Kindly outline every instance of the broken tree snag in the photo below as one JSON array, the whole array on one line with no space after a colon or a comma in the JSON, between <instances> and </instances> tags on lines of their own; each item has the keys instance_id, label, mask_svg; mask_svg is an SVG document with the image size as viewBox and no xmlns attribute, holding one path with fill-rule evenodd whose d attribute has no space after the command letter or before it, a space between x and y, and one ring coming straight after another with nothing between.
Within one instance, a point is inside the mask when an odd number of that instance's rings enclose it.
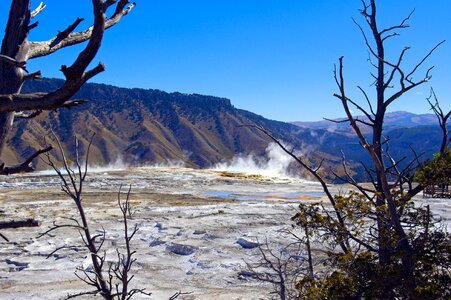
<instances>
[{"instance_id":1,"label":"broken tree snag","mask_svg":"<svg viewBox=\"0 0 451 300\"><path fill-rule=\"evenodd\" d=\"M37 220L29 218L30 219L22 220L0 221L0 229L12 229L24 227L36 227L40 226L40 224Z\"/></svg>"},{"instance_id":2,"label":"broken tree snag","mask_svg":"<svg viewBox=\"0 0 451 300\"><path fill-rule=\"evenodd\" d=\"M30 42L30 53L29 58L31 59L48 55L59 50L60 49L78 44L86 41L90 39L93 32L94 25L83 31L74 32L80 21L77 21L71 25L64 31L65 35L64 36L59 33L58 35L47 41L37 42ZM117 5L112 16L105 21L105 30L115 25L120 21L122 17L126 16L133 8L136 2L130 3L126 0L121 0ZM105 10L118 1L110 1L103 3L102 9Z\"/></svg>"},{"instance_id":3,"label":"broken tree snag","mask_svg":"<svg viewBox=\"0 0 451 300\"><path fill-rule=\"evenodd\" d=\"M20 173L24 173L34 171L34 166L33 168L32 162L35 158L42 154L50 151L53 149L51 145L47 147L39 150L35 152L28 158L22 163L17 165L11 166L5 166L5 164L4 163L0 163L0 175L8 175Z\"/></svg>"},{"instance_id":4,"label":"broken tree snag","mask_svg":"<svg viewBox=\"0 0 451 300\"><path fill-rule=\"evenodd\" d=\"M60 31L50 44L50 48L52 48L59 44L62 41L68 37L70 33L72 33L81 22L85 20L82 18L76 18L78 19L65 30L64 31Z\"/></svg>"},{"instance_id":5,"label":"broken tree snag","mask_svg":"<svg viewBox=\"0 0 451 300\"><path fill-rule=\"evenodd\" d=\"M70 107L83 103L83 101L71 99L86 81L105 70L102 63L91 69L89 67L96 55L101 45L105 29L112 27L131 11L136 4L125 0L91 0L94 20L90 27L83 31L76 31L83 19L79 17L65 29L60 31L50 40L39 42L29 41L29 31L37 26L37 22L31 23L31 20L44 10L46 6L42 1L35 9L31 10L31 0L11 0L9 15L0 49L0 174L8 174L34 171L30 160L11 167L5 165L1 159L7 141L12 133L15 116L31 118L45 110L53 110L63 107ZM51 54L63 48L82 43L87 42L84 48L73 63L61 68L65 77L65 81L61 88L45 93L40 92L25 94L20 93L24 80L33 80L41 77L40 71L30 72L25 68L28 60ZM17 115L17 112L37 112L35 113ZM110 17L106 17L109 9L111 12Z\"/></svg>"},{"instance_id":6,"label":"broken tree snag","mask_svg":"<svg viewBox=\"0 0 451 300\"><path fill-rule=\"evenodd\" d=\"M31 13L31 17L32 19L36 17L37 15L45 9L46 5L42 2L41 2L36 9L34 9Z\"/></svg>"}]
</instances>

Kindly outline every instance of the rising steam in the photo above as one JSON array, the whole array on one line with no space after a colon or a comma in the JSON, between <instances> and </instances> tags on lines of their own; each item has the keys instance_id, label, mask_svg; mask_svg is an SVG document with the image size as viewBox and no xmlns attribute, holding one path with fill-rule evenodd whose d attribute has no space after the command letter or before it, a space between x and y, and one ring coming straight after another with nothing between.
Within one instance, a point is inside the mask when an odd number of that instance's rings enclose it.
<instances>
[{"instance_id":1,"label":"rising steam","mask_svg":"<svg viewBox=\"0 0 451 300\"><path fill-rule=\"evenodd\" d=\"M235 156L231 161L214 165L214 170L223 171L257 174L269 177L293 177L289 170L289 166L293 159L285 153L276 143L270 143L266 149L266 156L257 156L252 154Z\"/></svg>"},{"instance_id":2,"label":"rising steam","mask_svg":"<svg viewBox=\"0 0 451 300\"><path fill-rule=\"evenodd\" d=\"M152 164L148 165L138 164L131 164L126 162L122 157L118 157L114 162L111 162L106 165L88 164L88 173L101 173L113 171L122 171L131 168L181 168L185 167L185 163L180 160L176 160L166 159L165 161ZM38 172L39 174L46 175L54 175L55 171L51 169L43 170ZM63 167L59 170L65 175L66 171ZM72 166L72 170L77 173L78 171L76 167ZM84 170L84 166L82 166L82 170Z\"/></svg>"}]
</instances>

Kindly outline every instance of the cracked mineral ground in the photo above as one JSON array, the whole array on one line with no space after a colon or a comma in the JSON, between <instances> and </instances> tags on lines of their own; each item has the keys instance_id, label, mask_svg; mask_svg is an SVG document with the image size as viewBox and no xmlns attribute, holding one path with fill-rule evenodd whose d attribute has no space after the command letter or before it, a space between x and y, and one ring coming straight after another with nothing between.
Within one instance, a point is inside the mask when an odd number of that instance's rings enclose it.
<instances>
[{"instance_id":1,"label":"cracked mineral ground","mask_svg":"<svg viewBox=\"0 0 451 300\"><path fill-rule=\"evenodd\" d=\"M257 244L266 241L276 250L294 241L288 232L292 225L290 218L295 214L298 203L324 200L321 185L300 179L261 176L257 174L212 170L168 168L126 168L118 170L98 170L89 174L85 183L84 202L92 231L98 233L105 229L107 262L116 259L115 248L122 248L123 225L117 201L117 194L121 186L131 186L131 202L134 212L131 224L137 224L139 230L132 241L137 260L132 269L133 279L132 286L143 288L152 293L151 299L167 299L177 291L187 293L178 299L271 299L272 286L252 279L246 272L246 264L257 261L259 252ZM59 179L50 172L3 177L0 183L1 220L34 218L41 223L40 227L5 230L1 232L11 241L0 240L0 299L63 299L67 296L90 289L73 274L77 267L85 269L91 267L86 251L80 244L80 237L76 229L64 228L42 237L36 238L55 222L62 225L68 218L77 217L74 203L61 192ZM418 197L418 205L426 201L436 213L450 223L451 207L448 201L441 199L425 199ZM333 186L332 190L337 193L347 188L342 186ZM70 249L64 249L51 254L56 248L64 246L76 246Z\"/></svg>"}]
</instances>

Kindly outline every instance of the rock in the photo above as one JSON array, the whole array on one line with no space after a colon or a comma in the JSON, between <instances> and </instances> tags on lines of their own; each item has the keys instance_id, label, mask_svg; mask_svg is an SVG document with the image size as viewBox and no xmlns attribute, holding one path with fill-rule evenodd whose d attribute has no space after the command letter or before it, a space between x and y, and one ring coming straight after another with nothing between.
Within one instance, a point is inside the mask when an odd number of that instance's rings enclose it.
<instances>
[{"instance_id":1,"label":"rock","mask_svg":"<svg viewBox=\"0 0 451 300\"><path fill-rule=\"evenodd\" d=\"M167 250L168 250L173 253L179 255L184 255L184 256L193 254L197 249L196 247L189 245L185 245L173 243L173 244L167 246Z\"/></svg>"},{"instance_id":2,"label":"rock","mask_svg":"<svg viewBox=\"0 0 451 300\"><path fill-rule=\"evenodd\" d=\"M200 261L198 261L194 258L193 258L189 260L190 263L195 264L198 269L202 269L203 270L211 268L212 267L208 266L209 265Z\"/></svg>"},{"instance_id":3,"label":"rock","mask_svg":"<svg viewBox=\"0 0 451 300\"><path fill-rule=\"evenodd\" d=\"M204 230L196 230L192 233L195 235L199 235L206 234L206 231Z\"/></svg>"},{"instance_id":4,"label":"rock","mask_svg":"<svg viewBox=\"0 0 451 300\"><path fill-rule=\"evenodd\" d=\"M29 264L29 263L15 261L8 259L6 259L5 262L10 265L14 265L16 270L19 271L24 270L22 269L28 268Z\"/></svg>"},{"instance_id":5,"label":"rock","mask_svg":"<svg viewBox=\"0 0 451 300\"><path fill-rule=\"evenodd\" d=\"M163 225L161 223L157 222L155 226L153 226L159 230L163 230Z\"/></svg>"},{"instance_id":6,"label":"rock","mask_svg":"<svg viewBox=\"0 0 451 300\"><path fill-rule=\"evenodd\" d=\"M255 278L257 274L255 272L247 271L240 271L238 274L238 279L241 280L246 281L251 278Z\"/></svg>"},{"instance_id":7,"label":"rock","mask_svg":"<svg viewBox=\"0 0 451 300\"><path fill-rule=\"evenodd\" d=\"M249 278L253 278L257 275L256 274L255 272L247 271L240 271L238 274L239 279L240 277L244 278L248 277Z\"/></svg>"},{"instance_id":8,"label":"rock","mask_svg":"<svg viewBox=\"0 0 451 300\"><path fill-rule=\"evenodd\" d=\"M89 265L83 270L89 273L90 272L94 272L94 268L93 265Z\"/></svg>"},{"instance_id":9,"label":"rock","mask_svg":"<svg viewBox=\"0 0 451 300\"><path fill-rule=\"evenodd\" d=\"M302 262L308 260L308 257L300 255L293 255L289 257L291 258L289 259L293 259L293 260Z\"/></svg>"},{"instance_id":10,"label":"rock","mask_svg":"<svg viewBox=\"0 0 451 300\"><path fill-rule=\"evenodd\" d=\"M204 240L208 240L206 241L216 239L219 237L217 236L206 233L202 238Z\"/></svg>"},{"instance_id":11,"label":"rock","mask_svg":"<svg viewBox=\"0 0 451 300\"><path fill-rule=\"evenodd\" d=\"M154 239L154 240L150 242L149 247L153 247L161 245L166 243L166 242L159 239Z\"/></svg>"},{"instance_id":12,"label":"rock","mask_svg":"<svg viewBox=\"0 0 451 300\"><path fill-rule=\"evenodd\" d=\"M259 244L254 242L249 241L243 238L239 238L236 243L240 245L242 248L247 249L251 249L255 248L259 246Z\"/></svg>"},{"instance_id":13,"label":"rock","mask_svg":"<svg viewBox=\"0 0 451 300\"><path fill-rule=\"evenodd\" d=\"M55 258L55 260L63 259L67 258L67 255L64 255L56 253L54 255L53 253L53 257Z\"/></svg>"},{"instance_id":14,"label":"rock","mask_svg":"<svg viewBox=\"0 0 451 300\"><path fill-rule=\"evenodd\" d=\"M207 264L202 262L198 262L197 265L198 269L199 268L203 270L212 268Z\"/></svg>"}]
</instances>

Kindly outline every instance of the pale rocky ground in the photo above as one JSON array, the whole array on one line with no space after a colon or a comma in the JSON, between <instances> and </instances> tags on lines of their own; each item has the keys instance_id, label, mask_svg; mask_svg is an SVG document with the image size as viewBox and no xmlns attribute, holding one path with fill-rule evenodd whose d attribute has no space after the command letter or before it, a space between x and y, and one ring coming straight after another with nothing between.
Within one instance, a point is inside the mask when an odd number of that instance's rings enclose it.
<instances>
[{"instance_id":1,"label":"pale rocky ground","mask_svg":"<svg viewBox=\"0 0 451 300\"><path fill-rule=\"evenodd\" d=\"M322 194L319 185L301 180L232 176L215 171L174 168L138 168L129 170L97 172L92 174L86 183L85 204L93 230L99 230L103 227L107 232L107 241L105 247L110 249L107 254L112 261L116 258L113 245L120 247L123 227L117 203L117 192L121 184L132 185L132 202L135 212L132 222L138 224L139 230L132 242L138 260L132 271L135 276L133 286L144 287L152 294L151 299L167 299L177 291L190 292L177 299L271 299L271 286L239 275L240 271L246 270L246 262L254 262L258 256L258 249L245 249L236 243L241 237L249 241L277 241L286 244L293 240L284 232L291 226L290 217L295 213L297 204L301 201L320 201ZM73 203L59 190L58 179L53 176L42 174L5 177L0 179L1 219L14 219L34 218L42 221L40 227L2 231L12 242L0 241L0 299L62 299L69 294L85 291L90 289L75 277L74 271L77 266L89 267L85 249L59 251L46 260L47 255L60 246L80 244L78 233L72 229L59 230L52 236L36 237L55 221L64 222L63 217L76 217ZM439 200L429 200L434 210L449 219L451 208L450 202ZM176 255L168 249L173 243L195 246L195 252L189 255Z\"/></svg>"}]
</instances>

